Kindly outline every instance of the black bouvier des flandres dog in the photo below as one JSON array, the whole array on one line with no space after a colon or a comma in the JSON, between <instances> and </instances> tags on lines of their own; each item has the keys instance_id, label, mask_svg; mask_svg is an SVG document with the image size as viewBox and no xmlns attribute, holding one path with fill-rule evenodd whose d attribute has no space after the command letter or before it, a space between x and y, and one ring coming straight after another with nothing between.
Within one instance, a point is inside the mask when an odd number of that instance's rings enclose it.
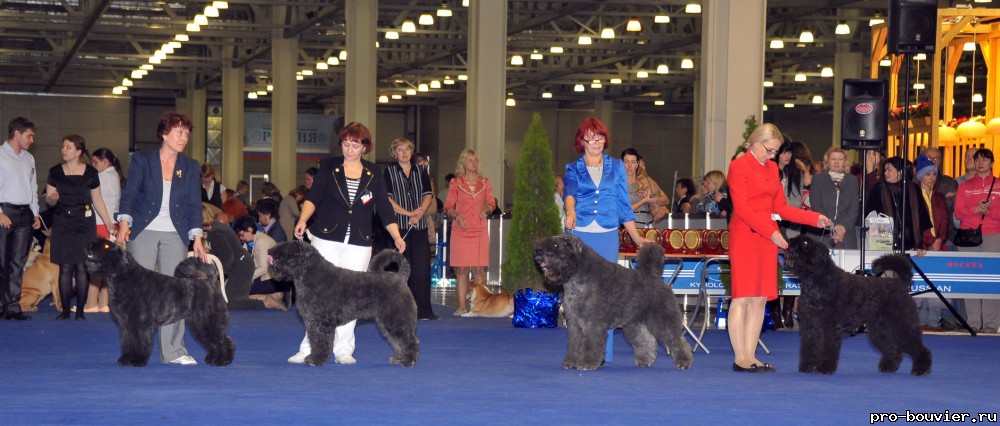
<instances>
[{"instance_id":1,"label":"black bouvier des flandres dog","mask_svg":"<svg viewBox=\"0 0 1000 426\"><path fill-rule=\"evenodd\" d=\"M594 370L602 365L607 329L623 328L625 336L633 348L636 367L651 367L657 358L658 342L666 347L673 358L676 369L688 369L692 363L692 349L683 337L684 328L676 299L670 287L663 282L663 248L655 244L647 244L638 253L638 269L629 269L606 261L578 238L568 233L535 242L534 258L551 289L563 289L563 306L568 328L568 349L562 365L567 369Z\"/></svg>"},{"instance_id":2,"label":"black bouvier des flandres dog","mask_svg":"<svg viewBox=\"0 0 1000 426\"><path fill-rule=\"evenodd\" d=\"M785 258L785 265L801 279L802 288L799 302L800 336L801 341L799 371L832 374L837 370L842 334L866 324L870 341L882 355L878 367L879 372L893 372L898 371L904 352L912 358L912 375L923 375L930 373L932 360L930 351L923 344L917 308L909 292L913 274L910 261L905 254L884 255L871 264L875 277L856 275L845 271L835 265L826 246L804 236L791 239Z\"/></svg>"},{"instance_id":3,"label":"black bouvier des flandres dog","mask_svg":"<svg viewBox=\"0 0 1000 426\"><path fill-rule=\"evenodd\" d=\"M383 250L371 259L368 272L358 272L338 267L325 260L319 252L309 244L297 241L279 244L268 251L270 267L273 278L280 281L294 281L298 311L303 318L312 351L304 362L312 366L322 366L328 361L330 351L321 348L331 348L336 327L359 318L373 317L381 333L395 351L389 363L410 367L417 363L419 355L419 342L415 335L417 317L415 301L407 285L409 265L402 255L390 250Z\"/></svg>"},{"instance_id":4,"label":"black bouvier des flandres dog","mask_svg":"<svg viewBox=\"0 0 1000 426\"><path fill-rule=\"evenodd\" d=\"M195 258L185 259L176 269L174 277L169 276L145 269L127 252L107 240L97 239L86 248L86 262L88 270L107 279L110 297L109 308L120 329L121 356L117 363L126 366L145 366L151 356L154 332L160 326L184 320L192 334L206 349L205 363L217 366L229 365L234 357L235 343L228 335L228 311L226 303L215 283L217 279L217 270Z\"/></svg>"}]
</instances>

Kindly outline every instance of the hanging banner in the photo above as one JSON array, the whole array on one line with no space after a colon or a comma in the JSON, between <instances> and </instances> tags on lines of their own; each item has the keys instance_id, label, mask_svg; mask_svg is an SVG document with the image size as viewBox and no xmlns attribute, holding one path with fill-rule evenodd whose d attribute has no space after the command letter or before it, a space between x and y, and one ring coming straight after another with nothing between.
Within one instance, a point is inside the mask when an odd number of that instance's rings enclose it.
<instances>
[{"instance_id":1,"label":"hanging banner","mask_svg":"<svg viewBox=\"0 0 1000 426\"><path fill-rule=\"evenodd\" d=\"M330 153L331 137L334 133L334 126L342 117L337 115L309 114L298 114L296 132L296 155L303 155L317 154L326 155ZM244 152L248 154L270 154L272 150L272 119L270 113L253 113L247 112L244 118Z\"/></svg>"}]
</instances>

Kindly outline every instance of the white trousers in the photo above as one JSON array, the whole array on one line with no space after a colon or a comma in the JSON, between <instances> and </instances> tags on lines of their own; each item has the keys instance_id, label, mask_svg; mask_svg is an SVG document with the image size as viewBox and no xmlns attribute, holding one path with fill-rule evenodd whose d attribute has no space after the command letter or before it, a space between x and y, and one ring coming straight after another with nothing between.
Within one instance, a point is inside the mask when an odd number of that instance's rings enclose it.
<instances>
[{"instance_id":1,"label":"white trousers","mask_svg":"<svg viewBox=\"0 0 1000 426\"><path fill-rule=\"evenodd\" d=\"M371 247L360 246L320 239L310 234L311 243L327 261L339 267L355 271L366 272L368 268L372 251ZM355 339L354 330L356 323L356 319L336 328L332 351L335 360L345 356L351 356L355 349ZM300 345L299 352L306 354L311 354L311 347L307 333Z\"/></svg>"}]
</instances>

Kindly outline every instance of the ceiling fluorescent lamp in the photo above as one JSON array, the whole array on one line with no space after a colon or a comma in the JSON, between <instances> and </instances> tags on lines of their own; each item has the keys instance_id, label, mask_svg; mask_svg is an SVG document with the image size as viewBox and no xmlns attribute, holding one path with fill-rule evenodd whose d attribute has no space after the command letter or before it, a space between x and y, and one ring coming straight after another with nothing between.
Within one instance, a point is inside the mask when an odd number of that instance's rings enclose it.
<instances>
[{"instance_id":1,"label":"ceiling fluorescent lamp","mask_svg":"<svg viewBox=\"0 0 1000 426\"><path fill-rule=\"evenodd\" d=\"M626 30L630 32L637 32L641 31L641 24L639 20L635 18L630 18L626 25Z\"/></svg>"},{"instance_id":2,"label":"ceiling fluorescent lamp","mask_svg":"<svg viewBox=\"0 0 1000 426\"><path fill-rule=\"evenodd\" d=\"M976 47L975 43L971 42L965 42L963 46L963 51L975 51Z\"/></svg>"},{"instance_id":3,"label":"ceiling fluorescent lamp","mask_svg":"<svg viewBox=\"0 0 1000 426\"><path fill-rule=\"evenodd\" d=\"M550 49L550 53L555 54L560 54L564 52L564 51L563 47L559 46L552 46Z\"/></svg>"},{"instance_id":4,"label":"ceiling fluorescent lamp","mask_svg":"<svg viewBox=\"0 0 1000 426\"><path fill-rule=\"evenodd\" d=\"M420 83L418 86L417 91L420 92L427 92L429 91L429 87L428 84L424 83Z\"/></svg>"},{"instance_id":5,"label":"ceiling fluorescent lamp","mask_svg":"<svg viewBox=\"0 0 1000 426\"><path fill-rule=\"evenodd\" d=\"M175 40L179 42L188 42L189 40L189 36L186 34L177 34L174 39Z\"/></svg>"},{"instance_id":6,"label":"ceiling fluorescent lamp","mask_svg":"<svg viewBox=\"0 0 1000 426\"><path fill-rule=\"evenodd\" d=\"M378 102L381 103L388 103L389 101L389 100L388 96L384 95L382 95L378 97Z\"/></svg>"},{"instance_id":7,"label":"ceiling fluorescent lamp","mask_svg":"<svg viewBox=\"0 0 1000 426\"><path fill-rule=\"evenodd\" d=\"M340 62L339 58L335 56L332 56L327 59L327 64L336 66L340 64Z\"/></svg>"},{"instance_id":8,"label":"ceiling fluorescent lamp","mask_svg":"<svg viewBox=\"0 0 1000 426\"><path fill-rule=\"evenodd\" d=\"M883 67L887 67L891 66L891 60L887 58L885 59L881 59L879 62L879 66Z\"/></svg>"},{"instance_id":9,"label":"ceiling fluorescent lamp","mask_svg":"<svg viewBox=\"0 0 1000 426\"><path fill-rule=\"evenodd\" d=\"M194 23L199 25L200 26L206 25L208 24L208 20L206 16L201 14L195 16L193 21Z\"/></svg>"},{"instance_id":10,"label":"ceiling fluorescent lamp","mask_svg":"<svg viewBox=\"0 0 1000 426\"><path fill-rule=\"evenodd\" d=\"M408 20L404 21L401 27L401 31L404 33L412 33L416 31L416 27L413 21L411 20Z\"/></svg>"},{"instance_id":11,"label":"ceiling fluorescent lamp","mask_svg":"<svg viewBox=\"0 0 1000 426\"><path fill-rule=\"evenodd\" d=\"M406 95L412 96L417 94L417 93L416 89L410 88L405 91Z\"/></svg>"},{"instance_id":12,"label":"ceiling fluorescent lamp","mask_svg":"<svg viewBox=\"0 0 1000 426\"><path fill-rule=\"evenodd\" d=\"M391 40L395 40L399 39L399 35L397 31L387 31L385 37L386 39Z\"/></svg>"},{"instance_id":13,"label":"ceiling fluorescent lamp","mask_svg":"<svg viewBox=\"0 0 1000 426\"><path fill-rule=\"evenodd\" d=\"M654 103L655 106L663 106L665 105L665 101L663 100L655 100Z\"/></svg>"},{"instance_id":14,"label":"ceiling fluorescent lamp","mask_svg":"<svg viewBox=\"0 0 1000 426\"><path fill-rule=\"evenodd\" d=\"M784 48L784 44L782 40L780 39L772 39L770 42L769 47L773 49L780 49Z\"/></svg>"},{"instance_id":15,"label":"ceiling fluorescent lamp","mask_svg":"<svg viewBox=\"0 0 1000 426\"><path fill-rule=\"evenodd\" d=\"M443 1L441 4L440 8L436 11L436 15L439 17L450 17L452 16L452 12L448 7L447 1Z\"/></svg>"},{"instance_id":16,"label":"ceiling fluorescent lamp","mask_svg":"<svg viewBox=\"0 0 1000 426\"><path fill-rule=\"evenodd\" d=\"M656 70L657 74L668 74L669 72L669 67L665 64L662 64L658 65Z\"/></svg>"},{"instance_id":17,"label":"ceiling fluorescent lamp","mask_svg":"<svg viewBox=\"0 0 1000 426\"><path fill-rule=\"evenodd\" d=\"M685 13L694 14L699 14L702 12L701 5L697 3L690 3L685 5Z\"/></svg>"},{"instance_id":18,"label":"ceiling fluorescent lamp","mask_svg":"<svg viewBox=\"0 0 1000 426\"><path fill-rule=\"evenodd\" d=\"M506 106L511 107L516 106L516 102L515 99L511 98L507 98L509 99L506 99L505 104Z\"/></svg>"},{"instance_id":19,"label":"ceiling fluorescent lamp","mask_svg":"<svg viewBox=\"0 0 1000 426\"><path fill-rule=\"evenodd\" d=\"M439 80L432 80L430 83L430 88L433 89L440 89L441 87L441 81Z\"/></svg>"},{"instance_id":20,"label":"ceiling fluorescent lamp","mask_svg":"<svg viewBox=\"0 0 1000 426\"><path fill-rule=\"evenodd\" d=\"M666 23L670 23L670 17L667 15L656 15L654 18L654 23L664 24Z\"/></svg>"},{"instance_id":21,"label":"ceiling fluorescent lamp","mask_svg":"<svg viewBox=\"0 0 1000 426\"><path fill-rule=\"evenodd\" d=\"M614 29L609 27L606 27L601 30L600 37L603 39L613 39L615 38L615 34Z\"/></svg>"},{"instance_id":22,"label":"ceiling fluorescent lamp","mask_svg":"<svg viewBox=\"0 0 1000 426\"><path fill-rule=\"evenodd\" d=\"M648 72L644 70L640 70L636 72L636 77L642 79L648 78Z\"/></svg>"},{"instance_id":23,"label":"ceiling fluorescent lamp","mask_svg":"<svg viewBox=\"0 0 1000 426\"><path fill-rule=\"evenodd\" d=\"M539 50L534 50L533 53L530 54L530 59L533 60L541 60L544 58L542 54L537 51Z\"/></svg>"},{"instance_id":24,"label":"ceiling fluorescent lamp","mask_svg":"<svg viewBox=\"0 0 1000 426\"><path fill-rule=\"evenodd\" d=\"M257 93L255 92L249 92L247 96L248 99L257 99L258 97Z\"/></svg>"},{"instance_id":25,"label":"ceiling fluorescent lamp","mask_svg":"<svg viewBox=\"0 0 1000 426\"><path fill-rule=\"evenodd\" d=\"M421 14L418 19L418 23L421 25L427 26L435 24L434 23L433 16L430 14Z\"/></svg>"},{"instance_id":26,"label":"ceiling fluorescent lamp","mask_svg":"<svg viewBox=\"0 0 1000 426\"><path fill-rule=\"evenodd\" d=\"M845 23L842 23L838 24L835 30L835 34L840 35L849 35L851 30L850 29L849 25Z\"/></svg>"},{"instance_id":27,"label":"ceiling fluorescent lamp","mask_svg":"<svg viewBox=\"0 0 1000 426\"><path fill-rule=\"evenodd\" d=\"M763 87L773 87L774 85L773 81L767 80L766 79L763 83Z\"/></svg>"},{"instance_id":28,"label":"ceiling fluorescent lamp","mask_svg":"<svg viewBox=\"0 0 1000 426\"><path fill-rule=\"evenodd\" d=\"M823 67L820 76L823 77L833 77L834 75L833 71L831 67Z\"/></svg>"},{"instance_id":29,"label":"ceiling fluorescent lamp","mask_svg":"<svg viewBox=\"0 0 1000 426\"><path fill-rule=\"evenodd\" d=\"M213 1L212 5L217 9L221 10L226 9L228 9L229 5L228 2L224 1Z\"/></svg>"},{"instance_id":30,"label":"ceiling fluorescent lamp","mask_svg":"<svg viewBox=\"0 0 1000 426\"><path fill-rule=\"evenodd\" d=\"M329 69L329 65L324 61L320 61L322 62L317 62L316 67L317 70L327 70Z\"/></svg>"},{"instance_id":31,"label":"ceiling fluorescent lamp","mask_svg":"<svg viewBox=\"0 0 1000 426\"><path fill-rule=\"evenodd\" d=\"M585 89L583 84L576 84L574 87L574 92L583 92Z\"/></svg>"},{"instance_id":32,"label":"ceiling fluorescent lamp","mask_svg":"<svg viewBox=\"0 0 1000 426\"><path fill-rule=\"evenodd\" d=\"M807 81L807 76L803 73L796 73L794 77L794 81L799 82L803 82Z\"/></svg>"},{"instance_id":33,"label":"ceiling fluorescent lamp","mask_svg":"<svg viewBox=\"0 0 1000 426\"><path fill-rule=\"evenodd\" d=\"M591 45L592 43L592 39L590 36L582 35L578 37L578 44L581 45Z\"/></svg>"},{"instance_id":34,"label":"ceiling fluorescent lamp","mask_svg":"<svg viewBox=\"0 0 1000 426\"><path fill-rule=\"evenodd\" d=\"M210 6L206 6L204 10L204 14L206 17L215 18L219 17L219 12L217 8L212 5L208 5Z\"/></svg>"},{"instance_id":35,"label":"ceiling fluorescent lamp","mask_svg":"<svg viewBox=\"0 0 1000 426\"><path fill-rule=\"evenodd\" d=\"M815 95L814 97L813 95L812 102L814 104L821 104L823 103L823 99L821 95Z\"/></svg>"},{"instance_id":36,"label":"ceiling fluorescent lamp","mask_svg":"<svg viewBox=\"0 0 1000 426\"><path fill-rule=\"evenodd\" d=\"M464 74L461 74L457 77L459 81L466 81L468 80L468 76Z\"/></svg>"},{"instance_id":37,"label":"ceiling fluorescent lamp","mask_svg":"<svg viewBox=\"0 0 1000 426\"><path fill-rule=\"evenodd\" d=\"M392 96L391 94L391 99L396 100L400 100L404 97L401 95L397 94L393 94Z\"/></svg>"},{"instance_id":38,"label":"ceiling fluorescent lamp","mask_svg":"<svg viewBox=\"0 0 1000 426\"><path fill-rule=\"evenodd\" d=\"M200 31L200 27L198 24L194 23L188 23L186 26L186 31L189 32L198 32Z\"/></svg>"},{"instance_id":39,"label":"ceiling fluorescent lamp","mask_svg":"<svg viewBox=\"0 0 1000 426\"><path fill-rule=\"evenodd\" d=\"M955 77L955 83L958 84L963 84L968 83L968 80L966 76L962 75L959 75Z\"/></svg>"},{"instance_id":40,"label":"ceiling fluorescent lamp","mask_svg":"<svg viewBox=\"0 0 1000 426\"><path fill-rule=\"evenodd\" d=\"M541 95L541 97L545 99L549 99L553 96L551 92L543 92Z\"/></svg>"},{"instance_id":41,"label":"ceiling fluorescent lamp","mask_svg":"<svg viewBox=\"0 0 1000 426\"><path fill-rule=\"evenodd\" d=\"M620 78L613 78L608 81L612 84L622 84L622 79Z\"/></svg>"},{"instance_id":42,"label":"ceiling fluorescent lamp","mask_svg":"<svg viewBox=\"0 0 1000 426\"><path fill-rule=\"evenodd\" d=\"M784 106L786 108L794 108L795 105L792 103L784 103L783 107Z\"/></svg>"},{"instance_id":43,"label":"ceiling fluorescent lamp","mask_svg":"<svg viewBox=\"0 0 1000 426\"><path fill-rule=\"evenodd\" d=\"M306 70L302 70L301 73L304 76L310 76L314 74L312 70L308 69L304 69Z\"/></svg>"},{"instance_id":44,"label":"ceiling fluorescent lamp","mask_svg":"<svg viewBox=\"0 0 1000 426\"><path fill-rule=\"evenodd\" d=\"M802 43L810 43L814 42L814 37L812 32L807 30L803 30L805 31L802 31L799 37L799 42Z\"/></svg>"},{"instance_id":45,"label":"ceiling fluorescent lamp","mask_svg":"<svg viewBox=\"0 0 1000 426\"><path fill-rule=\"evenodd\" d=\"M925 84L923 83L919 83L919 82L913 84L913 89L916 90L924 90L925 88Z\"/></svg>"},{"instance_id":46,"label":"ceiling fluorescent lamp","mask_svg":"<svg viewBox=\"0 0 1000 426\"><path fill-rule=\"evenodd\" d=\"M510 60L510 64L514 66L519 66L523 65L523 58L519 55L513 55Z\"/></svg>"},{"instance_id":47,"label":"ceiling fluorescent lamp","mask_svg":"<svg viewBox=\"0 0 1000 426\"><path fill-rule=\"evenodd\" d=\"M693 60L689 58L684 58L681 63L681 68L684 69L693 69L694 65Z\"/></svg>"}]
</instances>

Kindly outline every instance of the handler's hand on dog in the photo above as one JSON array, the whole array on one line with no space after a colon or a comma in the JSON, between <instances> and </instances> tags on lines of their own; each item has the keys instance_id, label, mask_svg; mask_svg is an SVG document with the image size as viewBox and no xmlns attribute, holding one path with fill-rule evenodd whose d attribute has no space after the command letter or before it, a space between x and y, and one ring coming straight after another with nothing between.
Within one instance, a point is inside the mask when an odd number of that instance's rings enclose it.
<instances>
[{"instance_id":1,"label":"handler's hand on dog","mask_svg":"<svg viewBox=\"0 0 1000 426\"><path fill-rule=\"evenodd\" d=\"M405 241L401 238L398 238L394 240L395 245L399 253L403 253L406 249L406 245Z\"/></svg>"},{"instance_id":2,"label":"handler's hand on dog","mask_svg":"<svg viewBox=\"0 0 1000 426\"><path fill-rule=\"evenodd\" d=\"M298 222L300 223L297 223L294 229L294 234L295 238L299 240L303 240L304 239L304 235L306 228L306 224L302 222Z\"/></svg>"},{"instance_id":3,"label":"handler's hand on dog","mask_svg":"<svg viewBox=\"0 0 1000 426\"><path fill-rule=\"evenodd\" d=\"M770 239L775 245L782 249L787 249L789 246L787 241L783 237L779 231L775 231L772 235Z\"/></svg>"},{"instance_id":4,"label":"handler's hand on dog","mask_svg":"<svg viewBox=\"0 0 1000 426\"><path fill-rule=\"evenodd\" d=\"M129 240L130 232L129 226L128 222L123 221L119 223L119 227L116 240L117 244L124 246Z\"/></svg>"}]
</instances>

